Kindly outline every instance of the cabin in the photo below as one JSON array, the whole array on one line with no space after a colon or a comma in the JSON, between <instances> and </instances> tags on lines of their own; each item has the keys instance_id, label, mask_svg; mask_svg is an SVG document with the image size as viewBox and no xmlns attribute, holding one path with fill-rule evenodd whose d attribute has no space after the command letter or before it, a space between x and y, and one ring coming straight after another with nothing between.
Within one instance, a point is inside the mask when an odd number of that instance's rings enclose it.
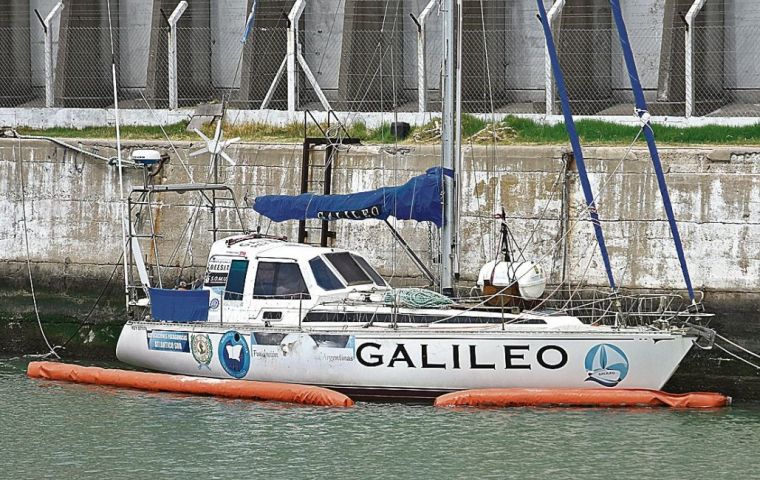
<instances>
[{"instance_id":1,"label":"cabin","mask_svg":"<svg viewBox=\"0 0 760 480\"><path fill-rule=\"evenodd\" d=\"M513 325L530 326L543 325L554 328L581 326L580 320L557 312L524 312L518 315L496 311L466 308L435 292L424 290L427 299L447 300L438 305L412 306L396 296L405 289L393 290L362 255L336 248L317 247L253 235L240 235L213 242L201 289L187 291L177 290L151 289L151 314L154 321L187 322L205 321L223 324L248 324L254 327L300 327L307 323L312 327L336 328L338 324L385 325L410 324L468 324L474 327L484 324L503 323L507 318Z\"/></svg>"},{"instance_id":2,"label":"cabin","mask_svg":"<svg viewBox=\"0 0 760 480\"><path fill-rule=\"evenodd\" d=\"M342 249L317 247L250 235L240 235L217 241L211 247L202 289L209 292L208 311L208 321L216 322L249 323L256 325L271 326L275 324L297 325L305 313L316 305L332 301L339 301L350 296L383 298L379 295L390 287L363 256Z\"/></svg>"}]
</instances>

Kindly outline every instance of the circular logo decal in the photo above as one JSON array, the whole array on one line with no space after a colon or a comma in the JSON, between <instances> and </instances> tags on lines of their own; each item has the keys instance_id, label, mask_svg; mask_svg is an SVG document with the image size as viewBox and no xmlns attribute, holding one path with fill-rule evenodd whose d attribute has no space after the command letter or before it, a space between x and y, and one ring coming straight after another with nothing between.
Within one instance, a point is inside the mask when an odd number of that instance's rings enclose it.
<instances>
[{"instance_id":1,"label":"circular logo decal","mask_svg":"<svg viewBox=\"0 0 760 480\"><path fill-rule=\"evenodd\" d=\"M235 331L228 331L222 337L219 344L218 354L220 362L225 371L231 376L237 378L242 378L247 374L250 364L250 355L248 346L243 336Z\"/></svg>"},{"instance_id":2,"label":"circular logo decal","mask_svg":"<svg viewBox=\"0 0 760 480\"><path fill-rule=\"evenodd\" d=\"M623 350L616 346L611 344L598 344L590 349L585 358L585 368L588 376L586 380L595 382L607 387L613 387L619 384L626 377L629 370L629 362Z\"/></svg>"},{"instance_id":3,"label":"circular logo decal","mask_svg":"<svg viewBox=\"0 0 760 480\"><path fill-rule=\"evenodd\" d=\"M214 310L218 308L220 304L220 302L218 298L214 298L210 301L209 308L212 310Z\"/></svg>"},{"instance_id":4,"label":"circular logo decal","mask_svg":"<svg viewBox=\"0 0 760 480\"><path fill-rule=\"evenodd\" d=\"M213 350L211 340L207 334L193 334L191 338L191 350L194 358L199 364L199 366L204 365L208 366L210 363L213 356Z\"/></svg>"}]
</instances>

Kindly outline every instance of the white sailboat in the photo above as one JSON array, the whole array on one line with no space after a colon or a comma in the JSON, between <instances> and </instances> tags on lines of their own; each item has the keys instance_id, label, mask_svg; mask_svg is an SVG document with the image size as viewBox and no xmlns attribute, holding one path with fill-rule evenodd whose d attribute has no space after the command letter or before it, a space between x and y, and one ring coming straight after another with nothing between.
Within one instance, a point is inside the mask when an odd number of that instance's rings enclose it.
<instances>
[{"instance_id":1,"label":"white sailboat","mask_svg":"<svg viewBox=\"0 0 760 480\"><path fill-rule=\"evenodd\" d=\"M544 298L540 266L491 262L481 274L481 283L497 287L495 293L470 304L448 299L454 288L453 177L446 172L454 167L453 49L454 1L444 1L445 59L443 125L443 169L432 169L412 182L431 181L436 188L415 189L410 202L419 208L423 192L432 203L443 190L441 293L393 290L361 254L337 248L316 247L253 234L240 234L213 242L202 287L191 291L149 288L149 311L126 323L118 340L117 357L125 363L148 369L186 375L309 384L330 387L358 397L405 397L426 398L461 389L508 387L560 388L662 388L704 330L693 325L701 314L694 309L674 308L673 296L626 296L611 282L611 291L604 298L576 304L569 298ZM346 205L311 196L306 203L277 207L278 198L257 199L257 206L277 221L284 210L298 218L385 218L404 209L404 186L390 196L383 190L380 202L367 191L366 203ZM221 190L222 185L145 186L144 194L159 191ZM512 306L507 307L503 292L518 284ZM130 302L136 308L146 308L146 299L138 299L135 288ZM593 221L597 219L592 197L588 207ZM437 222L415 212L406 217ZM597 220L597 238L604 249L603 237ZM431 206L433 212L442 210L440 204Z\"/></svg>"}]
</instances>

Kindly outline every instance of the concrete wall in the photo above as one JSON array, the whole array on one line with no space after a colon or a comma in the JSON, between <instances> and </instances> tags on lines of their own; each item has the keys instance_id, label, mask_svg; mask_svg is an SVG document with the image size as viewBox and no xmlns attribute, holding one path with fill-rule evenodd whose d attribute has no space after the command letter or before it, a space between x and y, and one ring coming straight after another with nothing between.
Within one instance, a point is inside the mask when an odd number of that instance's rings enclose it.
<instances>
[{"instance_id":1,"label":"concrete wall","mask_svg":"<svg viewBox=\"0 0 760 480\"><path fill-rule=\"evenodd\" d=\"M84 283L107 278L119 257L121 240L117 176L114 168L40 141L0 140L0 274L4 280L25 280L22 208L19 179L25 182L31 256L39 283L55 286L56 282ZM709 290L757 292L760 263L760 153L745 154L697 149L662 149L662 156L695 287ZM502 147L494 158L509 159L493 166L490 149L480 146L465 155L463 183L462 275L471 281L480 265L493 256L497 241L497 226L489 218L502 204L507 210L511 227L518 241L525 243L535 228L534 240L526 250L558 278L561 260L551 250L558 237L561 206L559 185L554 185L561 169L561 147ZM637 148L608 181L603 180L616 168L624 150L617 148L588 148L587 160L595 190L605 181L608 184L598 201L616 277L623 286L650 288L680 288L683 282L647 153ZM283 146L241 145L231 149L239 165L222 167L222 175L240 200L270 193L297 193L301 145ZM374 146L355 147L339 157L333 189L337 193L358 191L401 182L439 162L437 148L417 147L413 153L399 159ZM335 224L339 245L365 252L386 276L418 276L413 267L381 223L367 222ZM189 253L168 261L196 200L190 195L172 196L159 197L162 206L152 213L160 219L160 232L166 237L159 250L161 260L174 266L206 264L208 213L203 211ZM587 282L604 286L605 278L593 241L591 225L582 220L570 236L569 279L580 282L589 262ZM436 233L426 225L398 222L402 231L424 260L429 261ZM274 224L247 209L244 214L248 227L295 238L297 224ZM189 179L175 158L158 179L165 182L185 182ZM582 201L577 178L571 176L571 218L577 218ZM190 168L196 181L206 177L207 158L195 158ZM87 142L84 147L98 150L101 155L112 154L111 143ZM127 185L143 182L139 170L126 172ZM183 155L196 148L185 142L178 147ZM232 226L233 215L222 214L222 225ZM149 244L142 247L151 259Z\"/></svg>"}]
</instances>

